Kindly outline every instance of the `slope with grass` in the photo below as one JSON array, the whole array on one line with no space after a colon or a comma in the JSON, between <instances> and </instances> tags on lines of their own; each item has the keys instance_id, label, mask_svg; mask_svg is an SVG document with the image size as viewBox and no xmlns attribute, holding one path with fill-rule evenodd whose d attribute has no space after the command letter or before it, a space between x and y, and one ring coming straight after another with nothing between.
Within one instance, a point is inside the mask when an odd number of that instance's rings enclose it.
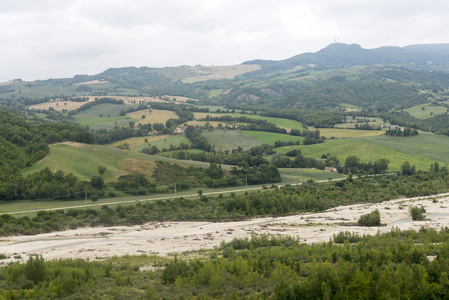
<instances>
[{"instance_id":1,"label":"slope with grass","mask_svg":"<svg viewBox=\"0 0 449 300\"><path fill-rule=\"evenodd\" d=\"M128 113L127 116L133 119L140 120L135 123L138 124L149 124L160 123L165 124L168 119L177 119L179 118L174 111L162 110L151 109L151 113L148 109L137 111L136 111L137 112ZM146 116L143 118L142 120L142 116Z\"/></svg>"},{"instance_id":2,"label":"slope with grass","mask_svg":"<svg viewBox=\"0 0 449 300\"><path fill-rule=\"evenodd\" d=\"M235 149L241 146L244 151L252 147L257 146L263 144L262 142L254 138L250 135L244 132L237 130L214 130L210 131L203 131L202 136L204 136L210 144L214 146L216 151L222 150L222 151Z\"/></svg>"},{"instance_id":3,"label":"slope with grass","mask_svg":"<svg viewBox=\"0 0 449 300\"><path fill-rule=\"evenodd\" d=\"M358 130L354 129L332 128L318 128L319 132L320 130L320 135L329 139L333 137L338 139L341 138L356 138L363 137L378 136L383 135L386 133L384 131L374 130ZM309 126L309 130L315 130L315 128Z\"/></svg>"},{"instance_id":4,"label":"slope with grass","mask_svg":"<svg viewBox=\"0 0 449 300\"><path fill-rule=\"evenodd\" d=\"M294 142L299 141L301 144L305 138L303 137L296 136L285 134L257 131L242 131L245 133L249 135L259 141L263 143L269 144L271 145L275 143L276 141L289 142Z\"/></svg>"},{"instance_id":5,"label":"slope with grass","mask_svg":"<svg viewBox=\"0 0 449 300\"><path fill-rule=\"evenodd\" d=\"M344 163L345 159L350 155L355 155L365 162L377 160L383 158L390 160L389 171L399 171L402 165L405 161L409 161L411 165L415 165L417 169L428 170L431 163L437 161L443 163L449 161L449 157L447 158L439 157L438 149L432 150L430 144L430 149L424 149L425 144L417 145L411 145L405 147L409 138L404 138L404 147L398 142L401 138L391 137L393 140L386 136L355 139L339 139L329 140L324 143L312 145L292 146L277 148L276 151L280 153L285 153L294 148L300 148L305 156L320 158L322 154L330 153Z\"/></svg>"},{"instance_id":6,"label":"slope with grass","mask_svg":"<svg viewBox=\"0 0 449 300\"><path fill-rule=\"evenodd\" d=\"M89 181L93 175L98 175L97 165L104 165L107 169L103 176L106 181L115 181L117 177L126 174L136 172L143 173L148 176L151 176L151 172L155 161L164 160L174 162L185 167L191 166L209 168L209 163L190 161L183 161L129 151L102 145L90 145L75 143L63 143L50 146L50 153L38 163L23 171L24 176L39 171L47 167L53 171L62 170L65 174L72 173L81 180ZM230 169L223 165L224 169Z\"/></svg>"},{"instance_id":7,"label":"slope with grass","mask_svg":"<svg viewBox=\"0 0 449 300\"><path fill-rule=\"evenodd\" d=\"M387 136L362 138L359 140L401 152L405 155L413 156L419 158L443 162L444 163L449 163L449 137L444 135L439 135L423 133L416 136L404 137L393 137Z\"/></svg>"},{"instance_id":8,"label":"slope with grass","mask_svg":"<svg viewBox=\"0 0 449 300\"><path fill-rule=\"evenodd\" d=\"M303 126L300 122L293 120L281 118L263 116L257 115L253 115L234 113L194 113L195 120L204 119L208 115L211 117L229 116L234 118L245 117L253 119L261 120L265 120L274 124L279 127L284 128L288 130L295 129L299 130L303 130Z\"/></svg>"},{"instance_id":9,"label":"slope with grass","mask_svg":"<svg viewBox=\"0 0 449 300\"><path fill-rule=\"evenodd\" d=\"M82 126L88 126L92 129L101 129L99 128L112 129L115 125L117 121L117 126L123 127L127 127L131 121L138 121L140 119L134 119L128 116L119 116L120 112L129 108L129 106L113 104L100 104L94 106L75 115L74 114L74 119Z\"/></svg>"},{"instance_id":10,"label":"slope with grass","mask_svg":"<svg viewBox=\"0 0 449 300\"><path fill-rule=\"evenodd\" d=\"M282 177L282 184L295 184L300 182L302 183L311 180L317 181L341 179L345 178L345 175L339 174L341 173L327 172L316 169L292 168L280 168L279 171Z\"/></svg>"},{"instance_id":11,"label":"slope with grass","mask_svg":"<svg viewBox=\"0 0 449 300\"><path fill-rule=\"evenodd\" d=\"M407 112L414 117L419 119L423 119L431 117L433 115L447 113L447 108L444 106L435 106L427 104L419 104L421 105L414 106L410 108L405 110Z\"/></svg>"}]
</instances>

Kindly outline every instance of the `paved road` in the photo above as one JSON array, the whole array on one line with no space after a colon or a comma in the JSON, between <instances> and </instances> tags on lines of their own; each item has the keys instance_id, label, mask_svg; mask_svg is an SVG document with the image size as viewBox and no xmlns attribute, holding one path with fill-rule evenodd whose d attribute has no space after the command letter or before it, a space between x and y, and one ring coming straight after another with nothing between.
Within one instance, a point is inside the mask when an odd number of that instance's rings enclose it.
<instances>
[{"instance_id":1,"label":"paved road","mask_svg":"<svg viewBox=\"0 0 449 300\"><path fill-rule=\"evenodd\" d=\"M31 210L24 210L12 212L0 213L0 214L7 214L11 215L18 214L35 213L39 211L52 211L64 209L77 208L83 208L96 207L106 205L113 205L133 203L151 201L172 199L178 197L199 197L198 193L194 193L190 194L186 194L174 195L158 197L144 198L138 198L139 200L134 199L121 201L86 204L71 206L65 206L52 208ZM259 190L266 189L266 186L261 186L242 188L231 190L206 192L201 195L215 195L236 192L241 192ZM343 180L346 178L332 179L331 181ZM323 180L321 181L314 181L317 182L329 182L329 180ZM284 187L286 185L277 185L278 188ZM295 184L288 184L291 185L300 185L303 183L297 183Z\"/></svg>"}]
</instances>

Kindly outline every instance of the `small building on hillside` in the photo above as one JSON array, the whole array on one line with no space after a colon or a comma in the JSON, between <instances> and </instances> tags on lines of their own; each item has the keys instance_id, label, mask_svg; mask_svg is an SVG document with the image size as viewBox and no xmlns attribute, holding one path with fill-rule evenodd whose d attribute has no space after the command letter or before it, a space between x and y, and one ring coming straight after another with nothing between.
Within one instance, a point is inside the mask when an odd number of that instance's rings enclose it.
<instances>
[{"instance_id":1,"label":"small building on hillside","mask_svg":"<svg viewBox=\"0 0 449 300\"><path fill-rule=\"evenodd\" d=\"M333 167L325 167L324 171L327 172L338 172L337 168Z\"/></svg>"},{"instance_id":2,"label":"small building on hillside","mask_svg":"<svg viewBox=\"0 0 449 300\"><path fill-rule=\"evenodd\" d=\"M174 130L174 132L173 132L175 135L180 134L184 134L185 132L184 133L184 128L178 127L177 126Z\"/></svg>"}]
</instances>

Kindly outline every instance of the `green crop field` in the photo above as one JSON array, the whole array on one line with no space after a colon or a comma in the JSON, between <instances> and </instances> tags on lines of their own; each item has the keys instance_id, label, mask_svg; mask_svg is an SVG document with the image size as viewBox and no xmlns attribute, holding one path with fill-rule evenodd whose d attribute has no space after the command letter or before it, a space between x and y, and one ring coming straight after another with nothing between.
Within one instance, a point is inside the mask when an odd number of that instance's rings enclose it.
<instances>
[{"instance_id":1,"label":"green crop field","mask_svg":"<svg viewBox=\"0 0 449 300\"><path fill-rule=\"evenodd\" d=\"M292 120L280 118L268 117L257 115L251 115L235 113L194 113L195 118L197 119L201 119L206 117L206 115L210 115L212 117L222 116L241 117L245 117L253 119L261 119L273 123L277 126L282 128L291 129L296 129L303 130L303 126L300 122Z\"/></svg>"},{"instance_id":2,"label":"green crop field","mask_svg":"<svg viewBox=\"0 0 449 300\"><path fill-rule=\"evenodd\" d=\"M449 163L449 136L437 135L425 133L422 133L417 136L405 137L393 137L387 136L366 138L362 138L359 140L364 141L387 148L398 151L407 155L418 157L422 157L424 159L429 159L433 161L438 161L446 163Z\"/></svg>"},{"instance_id":3,"label":"green crop field","mask_svg":"<svg viewBox=\"0 0 449 300\"><path fill-rule=\"evenodd\" d=\"M119 116L120 110L125 110L129 108L129 106L113 104L99 104L79 113L74 116L75 120L82 126L88 126L92 129L101 129L99 128L111 129L115 126L115 122L117 122L117 125L121 127L127 127L130 121L137 121L140 119L134 119L130 117L126 116Z\"/></svg>"},{"instance_id":4,"label":"green crop field","mask_svg":"<svg viewBox=\"0 0 449 300\"><path fill-rule=\"evenodd\" d=\"M259 141L263 143L269 144L273 144L277 141L289 142L290 141L295 142L299 140L301 144L305 138L304 137L294 136L286 134L274 133L270 132L254 131L242 131L245 133L249 135Z\"/></svg>"},{"instance_id":5,"label":"green crop field","mask_svg":"<svg viewBox=\"0 0 449 300\"><path fill-rule=\"evenodd\" d=\"M222 151L235 149L239 147L239 146L246 150L254 146L262 145L263 143L244 132L237 130L214 130L212 131L203 131L202 135L207 139L210 144L214 146L216 151L222 150Z\"/></svg>"},{"instance_id":6,"label":"green crop field","mask_svg":"<svg viewBox=\"0 0 449 300\"><path fill-rule=\"evenodd\" d=\"M432 106L428 104L422 104L410 108L405 110L406 111L411 115L416 118L423 119L430 117L433 115L447 113L447 108L443 106Z\"/></svg>"},{"instance_id":7,"label":"green crop field","mask_svg":"<svg viewBox=\"0 0 449 300\"><path fill-rule=\"evenodd\" d=\"M305 156L320 158L322 154L329 153L337 157L340 161L344 161L349 155L357 155L362 161L377 160L381 158L386 158L390 160L389 171L395 171L400 170L401 165L407 160L418 169L428 170L431 163L437 161L444 164L449 162L449 137L422 134L418 136L402 138L384 136L354 139L341 139L329 140L320 144L311 145L293 146L278 148L276 152L285 153L294 148L300 148Z\"/></svg>"}]
</instances>

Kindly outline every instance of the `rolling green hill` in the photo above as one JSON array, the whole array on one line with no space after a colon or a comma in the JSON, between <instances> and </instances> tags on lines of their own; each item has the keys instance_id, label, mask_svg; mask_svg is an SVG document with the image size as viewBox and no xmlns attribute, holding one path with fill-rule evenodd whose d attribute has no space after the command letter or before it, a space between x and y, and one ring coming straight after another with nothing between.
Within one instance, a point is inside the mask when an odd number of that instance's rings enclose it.
<instances>
[{"instance_id":1,"label":"rolling green hill","mask_svg":"<svg viewBox=\"0 0 449 300\"><path fill-rule=\"evenodd\" d=\"M108 168L103 177L107 181L115 181L117 177L128 173L139 172L151 177L155 161L164 160L173 162L186 167L190 166L207 168L210 163L206 163L191 161L179 161L164 157L148 155L136 152L123 150L109 146L99 145L90 145L74 143L63 143L50 146L50 153L44 158L36 164L31 167L26 169L22 174L27 175L39 171L47 167L53 171L62 170L65 174L72 173L81 180L89 181L93 175L98 175L97 166L102 165Z\"/></svg>"},{"instance_id":2,"label":"rolling green hill","mask_svg":"<svg viewBox=\"0 0 449 300\"><path fill-rule=\"evenodd\" d=\"M222 151L235 149L240 146L244 151L252 147L257 146L264 143L244 132L237 130L214 130L209 132L207 131L203 131L202 136L204 136L210 144L214 146L217 151L222 150Z\"/></svg>"},{"instance_id":3,"label":"rolling green hill","mask_svg":"<svg viewBox=\"0 0 449 300\"><path fill-rule=\"evenodd\" d=\"M449 137L430 134L421 134L417 136L401 138L382 135L377 137L369 137L350 139L340 139L328 140L324 143L304 146L290 146L275 149L281 153L285 153L294 148L300 148L305 156L320 158L322 154L329 153L343 162L350 155L356 155L363 161L374 161L382 158L386 158L390 160L389 171L398 171L405 161L409 161L411 165L415 165L417 169L428 170L431 163L438 162L444 164L449 162Z\"/></svg>"},{"instance_id":4,"label":"rolling green hill","mask_svg":"<svg viewBox=\"0 0 449 300\"><path fill-rule=\"evenodd\" d=\"M32 103L37 98L52 97L56 95L73 96L144 96L153 96L174 95L201 100L203 104L250 106L257 108L267 107L278 108L297 108L326 110L349 106L364 109L382 110L395 108L405 109L441 98L445 89L449 88L449 57L446 53L449 44L412 46L406 47L383 47L376 49L363 49L358 45L333 44L315 53L302 54L280 61L253 60L236 66L210 67L201 66L191 67L185 66L166 68L131 67L111 68L99 74L93 75L78 75L72 78L42 80L33 82L25 82L17 80L0 85L0 97L6 99L21 98Z\"/></svg>"}]
</instances>

